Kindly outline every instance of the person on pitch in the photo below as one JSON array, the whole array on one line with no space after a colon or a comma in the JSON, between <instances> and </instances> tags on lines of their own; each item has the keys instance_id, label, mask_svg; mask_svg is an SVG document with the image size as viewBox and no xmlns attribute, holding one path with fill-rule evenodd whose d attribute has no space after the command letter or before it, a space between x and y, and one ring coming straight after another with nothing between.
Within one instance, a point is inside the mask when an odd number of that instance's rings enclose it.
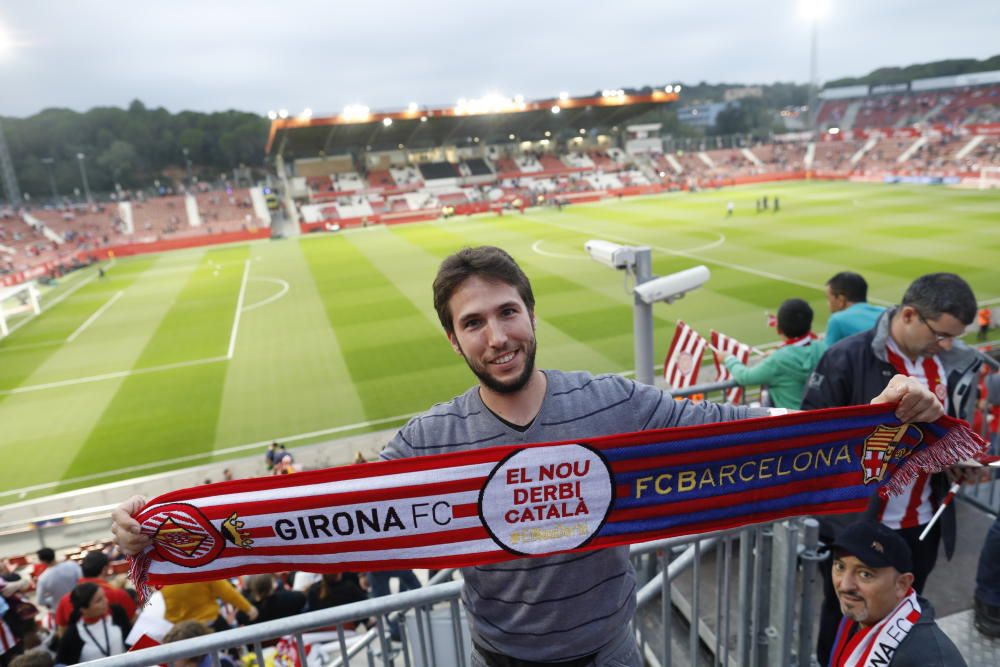
<instances>
[{"instance_id":1,"label":"person on pitch","mask_svg":"<svg viewBox=\"0 0 1000 667\"><path fill-rule=\"evenodd\" d=\"M554 442L650 429L730 421L769 414L765 409L672 400L669 394L615 374L595 376L588 373L538 369L534 364L537 350L535 300L529 280L511 256L500 248L485 246L461 250L443 260L433 284L434 307L454 353L462 357L478 381L470 390L411 419L382 450L381 459L398 459L503 445ZM565 667L639 667L643 661L630 626L636 603L636 577L624 546L586 552L537 557L463 568L463 595L474 643L471 663L476 667L554 665ZM913 380L899 376L875 402L900 402L895 414L904 421L933 421L944 413L932 394ZM121 504L113 513L113 531L121 547L134 555L151 543L132 517L146 502L138 495Z\"/></svg>"},{"instance_id":2,"label":"person on pitch","mask_svg":"<svg viewBox=\"0 0 1000 667\"><path fill-rule=\"evenodd\" d=\"M967 664L954 644L934 622L934 611L928 600L918 595L913 587L912 558L907 542L894 531L875 521L867 520L848 525L838 536L832 546L832 581L843 616L839 625L829 665L833 667L850 667L866 665L884 665L892 667L963 667Z\"/></svg>"}]
</instances>

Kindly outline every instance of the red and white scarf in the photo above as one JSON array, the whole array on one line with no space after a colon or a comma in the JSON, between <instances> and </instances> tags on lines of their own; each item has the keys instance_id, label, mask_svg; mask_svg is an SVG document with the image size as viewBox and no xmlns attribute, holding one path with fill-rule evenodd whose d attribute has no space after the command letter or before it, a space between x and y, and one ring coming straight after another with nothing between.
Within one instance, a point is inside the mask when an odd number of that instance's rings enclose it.
<instances>
[{"instance_id":1,"label":"red and white scarf","mask_svg":"<svg viewBox=\"0 0 1000 667\"><path fill-rule=\"evenodd\" d=\"M887 526L894 529L912 528L929 522L936 508L931 498L930 475L924 474L917 477L902 494L889 498L882 509L879 520ZM887 359L898 373L915 378L927 387L947 409L947 397L946 374L938 356L919 357L916 361L911 361L900 349L891 336L887 341L886 349Z\"/></svg>"},{"instance_id":2,"label":"red and white scarf","mask_svg":"<svg viewBox=\"0 0 1000 667\"><path fill-rule=\"evenodd\" d=\"M890 664L893 656L923 613L913 588L883 620L873 626L866 628L859 628L852 634L858 624L853 620L846 617L841 620L830 661L830 667L865 667Z\"/></svg>"}]
</instances>

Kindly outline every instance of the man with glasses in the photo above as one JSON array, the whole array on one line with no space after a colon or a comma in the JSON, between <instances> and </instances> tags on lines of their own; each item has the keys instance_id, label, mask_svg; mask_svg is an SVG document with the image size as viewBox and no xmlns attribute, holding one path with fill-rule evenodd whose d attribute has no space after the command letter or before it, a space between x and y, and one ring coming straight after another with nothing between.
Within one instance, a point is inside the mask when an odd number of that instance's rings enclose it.
<instances>
[{"instance_id":1,"label":"man with glasses","mask_svg":"<svg viewBox=\"0 0 1000 667\"><path fill-rule=\"evenodd\" d=\"M900 305L883 313L873 329L850 336L827 350L808 381L802 404L802 409L817 409L866 403L884 389L890 378L897 373L915 377L940 400L949 415L969 420L976 403L975 394L981 357L959 339L976 317L977 304L970 286L959 276L949 273L921 275L908 287ZM914 589L920 594L936 561L940 541L944 541L946 555L950 558L955 546L955 511L951 504L923 542L917 539L950 486L947 474L919 475L903 493L883 503L874 500L866 514L898 532L911 548L913 558ZM828 574L817 647L820 664L827 663L840 613ZM838 530L859 518L850 514L821 518L821 538L829 545Z\"/></svg>"}]
</instances>

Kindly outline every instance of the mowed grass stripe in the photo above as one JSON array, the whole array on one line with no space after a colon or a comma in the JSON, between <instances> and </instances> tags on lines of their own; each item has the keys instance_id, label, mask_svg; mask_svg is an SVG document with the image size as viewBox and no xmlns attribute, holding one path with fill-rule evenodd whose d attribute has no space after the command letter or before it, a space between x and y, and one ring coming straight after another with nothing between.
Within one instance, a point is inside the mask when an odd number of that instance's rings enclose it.
<instances>
[{"instance_id":1,"label":"mowed grass stripe","mask_svg":"<svg viewBox=\"0 0 1000 667\"><path fill-rule=\"evenodd\" d=\"M90 433L116 395L123 380L115 379L39 391L2 396L0 403L0 420L4 425L4 438L0 440L0 454L7 456L21 454L16 481L10 477L3 482L8 488L61 479ZM146 283L145 272L155 267L177 264L177 258L162 254L134 265L135 271L123 271L132 281L126 292L142 295L138 302L129 301L142 312L134 315L145 319L111 331L101 344L88 346L78 341L58 347L21 387L36 386L42 379L81 379L76 370L89 363L103 372L132 369L182 284L160 283L154 287ZM107 280L112 286L123 283L109 272ZM24 452L45 453L37 456L23 456ZM106 460L103 467L116 467ZM59 306L71 304L69 299ZM193 269L188 258L188 270ZM155 294L157 301L149 299Z\"/></svg>"},{"instance_id":2,"label":"mowed grass stripe","mask_svg":"<svg viewBox=\"0 0 1000 667\"><path fill-rule=\"evenodd\" d=\"M126 276L109 276L102 280L93 280L67 298L54 309L46 311L9 337L0 340L0 390L13 389L25 383L64 345L67 338L117 291L130 288L140 273L136 272ZM151 266L155 260L149 258L143 263L146 267ZM53 297L47 294L43 299L43 306ZM0 403L5 399L0 394Z\"/></svg>"},{"instance_id":3,"label":"mowed grass stripe","mask_svg":"<svg viewBox=\"0 0 1000 667\"><path fill-rule=\"evenodd\" d=\"M427 386L457 386L458 375L453 354L427 319L357 248L349 234L322 239L303 241L303 249L315 282L326 303L326 313L339 341L348 371L368 418L373 419L422 410L428 406L423 394Z\"/></svg>"},{"instance_id":4,"label":"mowed grass stripe","mask_svg":"<svg viewBox=\"0 0 1000 667\"><path fill-rule=\"evenodd\" d=\"M253 306L277 295L282 288L272 280L284 280L290 288L281 298L243 313L234 357L227 366L223 395L215 439L215 449L293 434L323 430L332 426L357 423L365 420L366 416L342 354L340 344L326 313L324 298L314 281L305 258L305 247L314 242L326 243L326 239L311 239L302 243L290 240L251 246L252 261L245 301L246 306Z\"/></svg>"},{"instance_id":5,"label":"mowed grass stripe","mask_svg":"<svg viewBox=\"0 0 1000 667\"><path fill-rule=\"evenodd\" d=\"M154 373L130 376L121 382L114 397L65 472L64 478L73 478L112 468L118 468L175 457L210 452L213 447L220 402L225 378L225 361L218 361ZM135 364L136 369L172 363L225 356L248 248L244 246L208 251L186 281Z\"/></svg>"}]
</instances>

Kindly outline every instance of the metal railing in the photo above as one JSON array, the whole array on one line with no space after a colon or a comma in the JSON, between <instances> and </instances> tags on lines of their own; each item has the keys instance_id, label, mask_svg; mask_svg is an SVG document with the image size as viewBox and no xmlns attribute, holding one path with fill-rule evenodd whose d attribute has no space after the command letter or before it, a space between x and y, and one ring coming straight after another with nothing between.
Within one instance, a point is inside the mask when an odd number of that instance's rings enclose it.
<instances>
[{"instance_id":1,"label":"metal railing","mask_svg":"<svg viewBox=\"0 0 1000 667\"><path fill-rule=\"evenodd\" d=\"M632 545L631 554L640 584L633 627L648 666L710 664L728 667L807 666L812 664L814 601L816 594L818 526L813 519L787 521ZM440 571L425 588L244 627L91 662L99 667L136 667L207 655L218 665L218 652L246 647L260 665L266 664L264 646L282 637L288 660L310 667L340 667L353 664L412 667L466 667L472 649L459 600L462 582L450 581L452 570ZM375 618L375 626L363 634L351 633L344 628L358 618ZM398 638L390 637L389 622L398 623Z\"/></svg>"}]
</instances>

